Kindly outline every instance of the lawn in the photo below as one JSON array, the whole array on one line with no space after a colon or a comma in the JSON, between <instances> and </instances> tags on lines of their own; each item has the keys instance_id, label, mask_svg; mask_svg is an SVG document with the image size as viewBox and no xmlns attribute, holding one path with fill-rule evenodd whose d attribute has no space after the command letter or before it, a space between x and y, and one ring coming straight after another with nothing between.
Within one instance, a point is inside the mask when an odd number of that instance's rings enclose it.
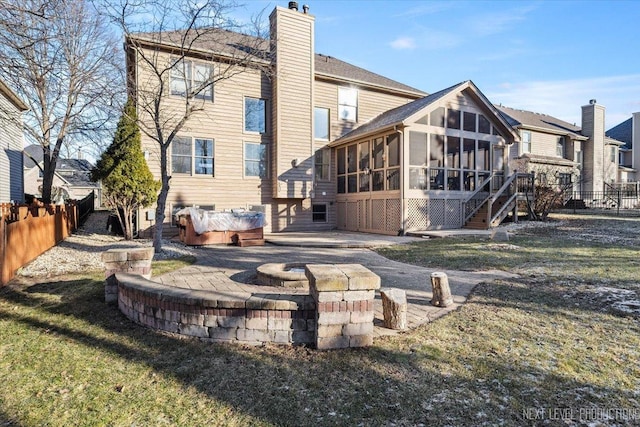
<instances>
[{"instance_id":1,"label":"lawn","mask_svg":"<svg viewBox=\"0 0 640 427\"><path fill-rule=\"evenodd\" d=\"M321 352L301 347L218 345L156 333L131 323L114 307L103 303L103 283L100 274L57 278L37 284L17 283L0 291L0 425L231 425L452 425L640 425L640 363L639 284L640 218L566 217L550 227L523 228L505 245L477 239L430 239L413 245L380 250L387 257L429 267L469 270L502 269L518 273L519 278L478 285L464 307L434 322L398 336L378 339L371 348ZM175 268L179 265L154 265L154 270Z\"/></svg>"}]
</instances>

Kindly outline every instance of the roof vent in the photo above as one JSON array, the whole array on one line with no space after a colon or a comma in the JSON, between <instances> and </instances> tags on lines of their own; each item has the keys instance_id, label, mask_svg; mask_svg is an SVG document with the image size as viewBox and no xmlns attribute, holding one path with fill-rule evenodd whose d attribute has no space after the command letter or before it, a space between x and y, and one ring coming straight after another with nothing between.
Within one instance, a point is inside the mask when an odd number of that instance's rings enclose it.
<instances>
[{"instance_id":1,"label":"roof vent","mask_svg":"<svg viewBox=\"0 0 640 427\"><path fill-rule=\"evenodd\" d=\"M290 1L288 4L288 8L292 10L298 11L298 3L295 1Z\"/></svg>"},{"instance_id":2,"label":"roof vent","mask_svg":"<svg viewBox=\"0 0 640 427\"><path fill-rule=\"evenodd\" d=\"M303 4L303 10L304 14L308 14L309 10L309 5L305 4L304 6Z\"/></svg>"},{"instance_id":3,"label":"roof vent","mask_svg":"<svg viewBox=\"0 0 640 427\"><path fill-rule=\"evenodd\" d=\"M590 105L595 105L597 103L596 99L591 99L589 102Z\"/></svg>"}]
</instances>

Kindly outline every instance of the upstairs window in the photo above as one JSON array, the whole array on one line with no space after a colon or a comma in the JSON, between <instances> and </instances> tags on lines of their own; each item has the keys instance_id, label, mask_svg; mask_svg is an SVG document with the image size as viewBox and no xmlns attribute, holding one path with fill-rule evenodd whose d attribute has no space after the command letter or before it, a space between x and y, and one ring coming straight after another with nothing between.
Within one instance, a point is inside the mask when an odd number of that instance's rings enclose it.
<instances>
[{"instance_id":1,"label":"upstairs window","mask_svg":"<svg viewBox=\"0 0 640 427\"><path fill-rule=\"evenodd\" d=\"M329 140L329 114L330 110L326 108L314 107L314 138L321 140Z\"/></svg>"},{"instance_id":2,"label":"upstairs window","mask_svg":"<svg viewBox=\"0 0 640 427\"><path fill-rule=\"evenodd\" d=\"M171 159L172 173L181 174L214 176L214 139L183 137L175 137L171 145Z\"/></svg>"},{"instance_id":3,"label":"upstairs window","mask_svg":"<svg viewBox=\"0 0 640 427\"><path fill-rule=\"evenodd\" d=\"M354 88L338 87L338 113L341 120L356 122L357 120L358 94L358 90Z\"/></svg>"},{"instance_id":4,"label":"upstairs window","mask_svg":"<svg viewBox=\"0 0 640 427\"><path fill-rule=\"evenodd\" d=\"M248 97L245 97L245 110L244 121L245 123L244 128L245 132L254 132L262 134L266 133L266 100Z\"/></svg>"},{"instance_id":5,"label":"upstairs window","mask_svg":"<svg viewBox=\"0 0 640 427\"><path fill-rule=\"evenodd\" d=\"M195 91L194 97L198 99L208 100L213 101L213 89L212 84L213 66L206 64L196 63L186 60L178 60L171 70L170 81L170 94L185 97Z\"/></svg>"},{"instance_id":6,"label":"upstairs window","mask_svg":"<svg viewBox=\"0 0 640 427\"><path fill-rule=\"evenodd\" d=\"M564 158L565 154L565 141L564 137L559 137L557 142L556 145L556 152L557 156Z\"/></svg>"},{"instance_id":7,"label":"upstairs window","mask_svg":"<svg viewBox=\"0 0 640 427\"><path fill-rule=\"evenodd\" d=\"M615 163L616 161L616 148L615 146L611 146L610 149L610 159L612 163Z\"/></svg>"},{"instance_id":8,"label":"upstairs window","mask_svg":"<svg viewBox=\"0 0 640 427\"><path fill-rule=\"evenodd\" d=\"M523 153L531 153L531 133L528 131L521 131L522 152Z\"/></svg>"}]
</instances>

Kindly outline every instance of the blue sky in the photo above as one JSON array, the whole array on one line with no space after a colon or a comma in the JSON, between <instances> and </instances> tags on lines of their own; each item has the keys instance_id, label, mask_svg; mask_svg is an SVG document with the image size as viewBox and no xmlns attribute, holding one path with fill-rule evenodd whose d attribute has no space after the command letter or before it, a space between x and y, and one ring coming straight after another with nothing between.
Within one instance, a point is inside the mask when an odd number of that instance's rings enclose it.
<instances>
[{"instance_id":1,"label":"blue sky","mask_svg":"<svg viewBox=\"0 0 640 427\"><path fill-rule=\"evenodd\" d=\"M605 106L607 129L629 118L632 112L640 111L640 2L634 1L469 1L349 1L309 0L297 2L309 4L311 14L315 16L316 52L330 55L428 92L434 92L465 80L471 79L492 102L526 110L549 114L580 126L580 107L592 99ZM238 11L237 18L242 19L265 8L265 18L277 4L286 8L288 1L273 2L254 0L246 2L244 11Z\"/></svg>"}]
</instances>

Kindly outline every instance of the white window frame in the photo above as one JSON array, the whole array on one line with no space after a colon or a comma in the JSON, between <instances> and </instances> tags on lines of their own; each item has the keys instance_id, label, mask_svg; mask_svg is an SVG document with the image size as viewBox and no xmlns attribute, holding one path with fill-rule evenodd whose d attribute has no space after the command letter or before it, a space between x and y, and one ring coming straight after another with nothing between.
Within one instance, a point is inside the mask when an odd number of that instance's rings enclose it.
<instances>
[{"instance_id":1,"label":"white window frame","mask_svg":"<svg viewBox=\"0 0 640 427\"><path fill-rule=\"evenodd\" d=\"M347 87L338 87L338 116L340 120L352 122L358 122L358 98L359 96L357 88Z\"/></svg>"},{"instance_id":2,"label":"white window frame","mask_svg":"<svg viewBox=\"0 0 640 427\"><path fill-rule=\"evenodd\" d=\"M243 129L245 133L254 134L263 134L267 133L267 100L263 98L258 98L249 96L245 96L243 100ZM258 101L258 104L262 103L263 111L263 125L262 129L256 130L247 129L247 101L249 100Z\"/></svg>"},{"instance_id":3,"label":"white window frame","mask_svg":"<svg viewBox=\"0 0 640 427\"><path fill-rule=\"evenodd\" d=\"M213 65L182 58L183 59L173 59L174 63L170 73L169 92L171 96L180 97L186 97L191 91L195 87L199 84L203 83L207 80L206 73L208 72L210 76L214 73ZM192 96L194 98L213 102L214 98L213 93L213 82L203 88L197 93ZM173 91L174 80L180 80L184 82L184 92L180 91Z\"/></svg>"},{"instance_id":4,"label":"white window frame","mask_svg":"<svg viewBox=\"0 0 640 427\"><path fill-rule=\"evenodd\" d=\"M205 177L215 177L215 138L184 136L180 136L176 136L172 142L171 147L171 173L181 175ZM173 170L174 160L174 156L181 157L189 157L191 166L189 172L176 172ZM173 150L175 139L190 140L190 154L174 154ZM212 151L210 156L197 155L196 150L196 140L207 141L211 142L211 147ZM206 159L211 159L211 173L198 173L197 170L196 161L203 158Z\"/></svg>"},{"instance_id":5,"label":"white window frame","mask_svg":"<svg viewBox=\"0 0 640 427\"><path fill-rule=\"evenodd\" d=\"M562 158L566 157L565 156L566 150L565 152L566 147L565 143L565 139L562 135L561 137L559 137L557 142L556 145L556 155Z\"/></svg>"},{"instance_id":6,"label":"white window frame","mask_svg":"<svg viewBox=\"0 0 640 427\"><path fill-rule=\"evenodd\" d=\"M243 146L243 177L249 179L267 179L269 176L269 145L264 143L248 141L244 141ZM256 175L251 175L247 174L246 162L249 161L258 162L259 165L260 159L251 159L247 158L247 144L256 145L261 147L265 150L264 167L264 176Z\"/></svg>"},{"instance_id":7,"label":"white window frame","mask_svg":"<svg viewBox=\"0 0 640 427\"><path fill-rule=\"evenodd\" d=\"M522 130L521 133L522 150L522 154L527 153L531 153L531 132L526 130Z\"/></svg>"}]
</instances>

